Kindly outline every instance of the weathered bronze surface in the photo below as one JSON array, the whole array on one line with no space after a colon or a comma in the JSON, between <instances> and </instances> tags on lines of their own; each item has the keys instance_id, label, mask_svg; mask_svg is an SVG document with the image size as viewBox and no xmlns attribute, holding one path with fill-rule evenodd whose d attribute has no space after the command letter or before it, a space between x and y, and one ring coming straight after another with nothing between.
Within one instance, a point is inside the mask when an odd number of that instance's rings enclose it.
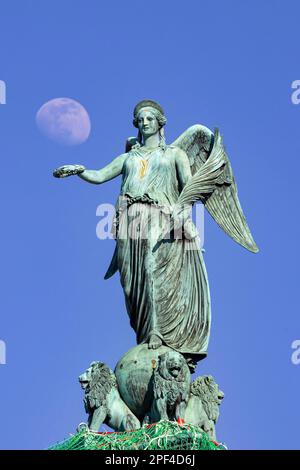
<instances>
[{"instance_id":1,"label":"weathered bronze surface","mask_svg":"<svg viewBox=\"0 0 300 470\"><path fill-rule=\"evenodd\" d=\"M209 286L199 236L190 214L193 203L200 201L222 229L237 242L254 254L258 249L251 234L241 207L231 166L218 130L213 133L206 127L198 124L189 128L170 145L166 144L164 132L166 117L160 105L150 100L144 100L135 107L133 123L138 129L138 138L129 138L126 143L126 152L100 170L89 170L81 165L64 165L54 171L54 176L61 178L77 174L82 180L95 184L101 184L121 175L122 181L114 225L116 240L115 251L105 277L109 278L118 270L125 298L125 302L131 325L149 363L145 369L139 368L146 395L151 384L151 395L142 409L137 410L137 401L127 391L135 385L129 382L124 388L123 379L130 371L116 369L118 383L123 399L140 420L152 421L163 418L176 419L180 416L189 420L196 420L213 435L216 416L205 419L205 407L199 412L199 403L203 401L203 390L209 390L209 380L200 387L202 395L186 395L184 385L180 392L180 401L176 395L176 377L170 372L171 388L167 381L159 383L158 371L169 354L175 362L180 357L193 373L196 362L206 356L210 334L211 312ZM152 359L158 364L148 377ZM184 374L184 383L190 384L189 373ZM151 351L157 351L156 357L151 359ZM199 414L192 412L191 408L198 407ZM176 402L176 406L171 405L172 400ZM135 224L137 214L139 223Z\"/></svg>"}]
</instances>

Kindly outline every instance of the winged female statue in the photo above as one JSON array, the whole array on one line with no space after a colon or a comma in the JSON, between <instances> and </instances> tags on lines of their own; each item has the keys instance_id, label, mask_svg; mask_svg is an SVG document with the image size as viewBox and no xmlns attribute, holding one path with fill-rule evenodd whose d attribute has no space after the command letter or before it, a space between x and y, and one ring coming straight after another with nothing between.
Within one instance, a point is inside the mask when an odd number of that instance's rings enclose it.
<instances>
[{"instance_id":1,"label":"winged female statue","mask_svg":"<svg viewBox=\"0 0 300 470\"><path fill-rule=\"evenodd\" d=\"M164 344L196 361L206 356L210 332L211 310L208 280L198 234L190 214L191 206L199 200L223 230L242 246L254 253L258 250L248 226L239 201L235 179L218 130L213 133L203 125L195 125L189 128L170 145L166 144L164 133L166 118L162 107L153 100L143 100L137 104L134 110L133 124L138 130L138 136L127 140L126 151L100 170L89 170L81 165L66 165L54 170L54 176L61 178L75 174L88 183L101 184L122 174L122 181L115 219L116 231L116 245L113 257L105 277L107 279L119 271L131 326L135 330L138 344L147 343L149 348L155 349ZM148 236L124 236L124 227L130 227L135 219L139 213L139 234L147 231ZM165 217L153 217L153 209L161 215L170 214L169 231L165 231ZM184 225L183 234L180 238L174 235L180 224Z\"/></svg>"}]
</instances>

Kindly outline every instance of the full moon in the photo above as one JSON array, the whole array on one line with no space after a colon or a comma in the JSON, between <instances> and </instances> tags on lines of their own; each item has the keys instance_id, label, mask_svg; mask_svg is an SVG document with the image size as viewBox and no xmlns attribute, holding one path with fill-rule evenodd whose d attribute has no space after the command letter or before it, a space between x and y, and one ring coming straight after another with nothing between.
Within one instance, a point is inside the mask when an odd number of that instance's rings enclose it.
<instances>
[{"instance_id":1,"label":"full moon","mask_svg":"<svg viewBox=\"0 0 300 470\"><path fill-rule=\"evenodd\" d=\"M81 144L88 139L91 129L91 124L89 116L85 108L78 102L69 98L55 98L43 104L37 113L36 118L37 125L41 133L53 141L63 145L73 146Z\"/></svg>"}]
</instances>

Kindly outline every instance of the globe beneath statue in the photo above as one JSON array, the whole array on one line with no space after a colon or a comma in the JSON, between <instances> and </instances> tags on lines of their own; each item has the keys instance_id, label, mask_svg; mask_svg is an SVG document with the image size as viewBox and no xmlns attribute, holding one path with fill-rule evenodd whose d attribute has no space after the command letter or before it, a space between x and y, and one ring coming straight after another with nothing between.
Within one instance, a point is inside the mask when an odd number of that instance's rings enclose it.
<instances>
[{"instance_id":1,"label":"globe beneath statue","mask_svg":"<svg viewBox=\"0 0 300 470\"><path fill-rule=\"evenodd\" d=\"M127 351L116 366L115 373L117 380L119 391L122 398L135 415L142 421L151 406L152 398L152 386L153 370L157 367L159 356L169 351L173 350L166 346L160 346L157 350L149 349L148 344L141 344Z\"/></svg>"}]
</instances>

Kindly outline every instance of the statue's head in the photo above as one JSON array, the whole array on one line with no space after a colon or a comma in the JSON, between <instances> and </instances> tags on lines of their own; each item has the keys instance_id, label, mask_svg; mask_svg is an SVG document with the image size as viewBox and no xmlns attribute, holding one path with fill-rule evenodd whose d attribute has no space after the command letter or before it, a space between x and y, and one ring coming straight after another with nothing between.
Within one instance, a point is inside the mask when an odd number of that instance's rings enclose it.
<instances>
[{"instance_id":1,"label":"statue's head","mask_svg":"<svg viewBox=\"0 0 300 470\"><path fill-rule=\"evenodd\" d=\"M190 373L185 358L180 353L170 350L159 356L159 362L157 372L163 379L176 382L190 382Z\"/></svg>"},{"instance_id":2,"label":"statue's head","mask_svg":"<svg viewBox=\"0 0 300 470\"><path fill-rule=\"evenodd\" d=\"M133 116L133 125L139 129L138 137L138 141L141 145L142 137L148 137L155 134L159 132L160 136L160 146L165 149L165 143L164 132L163 128L167 121L163 110L159 104L154 101L150 100L143 100L135 106Z\"/></svg>"},{"instance_id":3,"label":"statue's head","mask_svg":"<svg viewBox=\"0 0 300 470\"><path fill-rule=\"evenodd\" d=\"M219 414L219 407L221 404L224 397L224 393L219 387L212 376L208 375L198 377L192 384L191 387L191 393L201 399L203 406L207 414L208 418L215 422L217 421Z\"/></svg>"},{"instance_id":4,"label":"statue's head","mask_svg":"<svg viewBox=\"0 0 300 470\"><path fill-rule=\"evenodd\" d=\"M100 404L105 402L106 398L112 389L116 387L116 379L111 369L103 363L98 361L93 361L88 368L84 373L79 376L79 381L81 386L85 393L84 401L86 410L88 412L91 410L100 406Z\"/></svg>"}]
</instances>

